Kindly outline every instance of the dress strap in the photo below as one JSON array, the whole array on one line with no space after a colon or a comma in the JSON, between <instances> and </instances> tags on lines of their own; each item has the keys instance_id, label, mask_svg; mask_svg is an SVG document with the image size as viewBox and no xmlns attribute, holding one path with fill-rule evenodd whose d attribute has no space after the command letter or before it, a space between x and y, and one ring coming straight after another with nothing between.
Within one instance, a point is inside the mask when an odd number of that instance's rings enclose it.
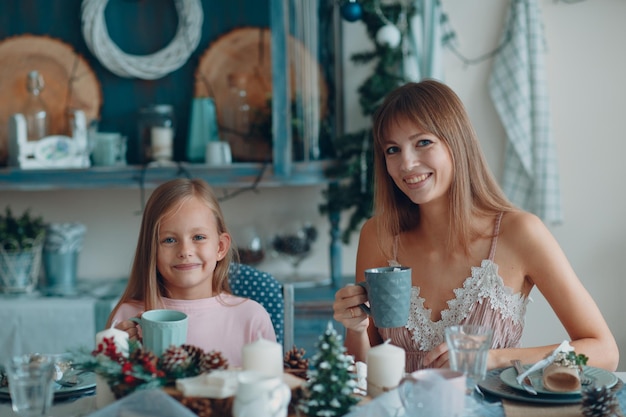
<instances>
[{"instance_id":1,"label":"dress strap","mask_svg":"<svg viewBox=\"0 0 626 417\"><path fill-rule=\"evenodd\" d=\"M503 212L500 212L496 220L494 227L494 234L492 240L489 256L489 260L493 262L495 255L497 240L499 233L500 228L501 220L503 216Z\"/></svg>"}]
</instances>

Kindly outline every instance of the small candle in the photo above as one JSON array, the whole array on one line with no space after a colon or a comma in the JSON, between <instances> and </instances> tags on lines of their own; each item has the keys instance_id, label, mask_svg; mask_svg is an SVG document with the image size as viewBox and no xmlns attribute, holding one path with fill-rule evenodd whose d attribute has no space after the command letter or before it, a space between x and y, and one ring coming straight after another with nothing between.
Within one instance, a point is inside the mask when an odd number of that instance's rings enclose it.
<instances>
[{"instance_id":1,"label":"small candle","mask_svg":"<svg viewBox=\"0 0 626 417\"><path fill-rule=\"evenodd\" d=\"M368 351L367 358L367 387L368 395L375 397L390 389L397 387L404 375L405 369L405 353L404 349L393 345L387 339L383 344L373 347Z\"/></svg>"},{"instance_id":2,"label":"small candle","mask_svg":"<svg viewBox=\"0 0 626 417\"><path fill-rule=\"evenodd\" d=\"M171 160L173 156L173 140L174 132L171 127L151 127L151 146L152 158L156 160Z\"/></svg>"},{"instance_id":3,"label":"small candle","mask_svg":"<svg viewBox=\"0 0 626 417\"><path fill-rule=\"evenodd\" d=\"M275 342L261 338L253 342L242 347L242 366L243 370L252 370L257 371L267 376L274 377L278 376L282 378L283 370L283 355L282 346Z\"/></svg>"},{"instance_id":4,"label":"small candle","mask_svg":"<svg viewBox=\"0 0 626 417\"><path fill-rule=\"evenodd\" d=\"M108 339L112 338L118 352L125 356L128 356L129 350L129 336L127 332L112 327L97 333L95 339L96 347L104 342L104 338Z\"/></svg>"}]
</instances>

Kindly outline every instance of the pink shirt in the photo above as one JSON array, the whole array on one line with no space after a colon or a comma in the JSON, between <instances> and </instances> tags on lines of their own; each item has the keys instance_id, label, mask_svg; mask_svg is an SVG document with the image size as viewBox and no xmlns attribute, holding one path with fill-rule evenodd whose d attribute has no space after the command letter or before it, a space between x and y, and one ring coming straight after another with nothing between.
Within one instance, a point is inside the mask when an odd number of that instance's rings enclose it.
<instances>
[{"instance_id":1,"label":"pink shirt","mask_svg":"<svg viewBox=\"0 0 626 417\"><path fill-rule=\"evenodd\" d=\"M261 337L267 340L276 341L276 335L269 314L260 304L252 300L231 295L224 294L215 297L193 300L183 300L163 298L164 308L181 311L188 315L188 330L187 343L201 348L206 352L213 350L221 352L228 360L230 367L240 367L242 363L242 349L244 345L253 342ZM123 321L136 316L143 311L142 305L131 303L124 303L118 310L113 319L117 321Z\"/></svg>"}]
</instances>

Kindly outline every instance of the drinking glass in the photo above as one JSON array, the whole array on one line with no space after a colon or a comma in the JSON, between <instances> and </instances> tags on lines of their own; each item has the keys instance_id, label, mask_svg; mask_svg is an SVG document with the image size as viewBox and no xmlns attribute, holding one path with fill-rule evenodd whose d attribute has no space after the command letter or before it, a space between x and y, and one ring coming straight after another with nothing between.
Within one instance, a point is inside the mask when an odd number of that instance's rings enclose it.
<instances>
[{"instance_id":1,"label":"drinking glass","mask_svg":"<svg viewBox=\"0 0 626 417\"><path fill-rule=\"evenodd\" d=\"M478 382L485 378L487 367L487 356L491 345L493 334L492 329L486 326L474 325L458 325L445 328L445 337L449 352L450 367L452 370L462 372L466 377L466 393L471 394L474 390Z\"/></svg>"},{"instance_id":2,"label":"drinking glass","mask_svg":"<svg viewBox=\"0 0 626 417\"><path fill-rule=\"evenodd\" d=\"M54 381L56 373L55 362L55 358L52 356L36 354L25 354L27 355L16 356L10 359L6 365L6 371L8 376L9 388L13 411L20 416L27 417L45 416L50 408L52 404L54 389Z\"/></svg>"}]
</instances>

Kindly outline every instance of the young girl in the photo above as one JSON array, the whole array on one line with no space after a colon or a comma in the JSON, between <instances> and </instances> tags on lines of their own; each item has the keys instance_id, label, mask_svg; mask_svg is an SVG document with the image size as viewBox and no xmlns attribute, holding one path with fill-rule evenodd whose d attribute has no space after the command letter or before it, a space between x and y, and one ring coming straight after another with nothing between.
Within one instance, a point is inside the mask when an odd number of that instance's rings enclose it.
<instances>
[{"instance_id":1,"label":"young girl","mask_svg":"<svg viewBox=\"0 0 626 417\"><path fill-rule=\"evenodd\" d=\"M129 318L140 315L144 311L162 308L182 311L188 315L188 332L187 343L201 348L206 351L217 350L227 358L231 366L241 366L241 347L261 337L275 342L276 338L269 314L261 305L252 300L236 297L230 293L228 278L229 265L233 256L231 241L219 204L210 187L203 180L177 179L165 183L156 188L148 200L144 212L134 260L127 288L109 318L107 326L114 322L117 328L127 331L131 338L138 337L138 328Z\"/></svg>"},{"instance_id":2,"label":"young girl","mask_svg":"<svg viewBox=\"0 0 626 417\"><path fill-rule=\"evenodd\" d=\"M615 340L596 304L579 280L557 242L538 217L513 207L506 198L489 171L468 116L460 100L452 90L439 82L427 80L402 86L388 95L374 117L375 215L362 226L357 254L356 281L363 281L365 269L391 265L412 267L411 312L405 327L379 330L358 306L368 299L361 286L347 286L336 292L333 317L347 328L346 347L356 360L364 361L369 348L387 339L407 350L407 372L426 367L448 367L448 353L444 338L444 327L459 324L483 324L491 327L495 335L488 357L488 368L510 366L511 359L519 359L524 363L537 362L558 345L520 348L526 307L531 290L536 286L549 303L569 335L576 352L589 356L589 365L615 371L619 356Z\"/></svg>"}]
</instances>

